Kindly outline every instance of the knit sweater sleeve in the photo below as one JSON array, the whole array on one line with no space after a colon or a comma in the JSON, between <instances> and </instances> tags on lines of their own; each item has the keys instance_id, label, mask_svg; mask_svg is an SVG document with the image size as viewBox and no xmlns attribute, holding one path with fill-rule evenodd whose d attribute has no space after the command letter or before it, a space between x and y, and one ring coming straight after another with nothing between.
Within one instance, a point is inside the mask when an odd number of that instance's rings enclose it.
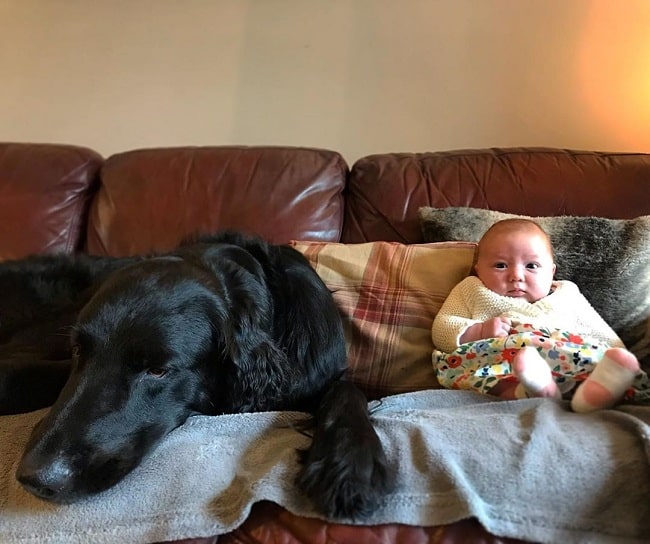
<instances>
[{"instance_id":1,"label":"knit sweater sleeve","mask_svg":"<svg viewBox=\"0 0 650 544\"><path fill-rule=\"evenodd\" d=\"M449 353L455 350L459 345L459 337L469 326L480 321L472 318L472 311L469 304L470 297L467 296L472 287L472 283L479 280L474 277L469 277L458 284L452 289L435 318L432 327L432 338L435 348L441 351Z\"/></svg>"}]
</instances>

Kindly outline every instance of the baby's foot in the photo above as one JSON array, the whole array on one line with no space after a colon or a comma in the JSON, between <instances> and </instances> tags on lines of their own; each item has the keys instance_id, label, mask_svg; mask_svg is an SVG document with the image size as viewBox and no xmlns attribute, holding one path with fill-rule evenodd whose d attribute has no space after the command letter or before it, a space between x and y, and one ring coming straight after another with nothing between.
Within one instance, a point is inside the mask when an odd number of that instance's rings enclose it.
<instances>
[{"instance_id":1,"label":"baby's foot","mask_svg":"<svg viewBox=\"0 0 650 544\"><path fill-rule=\"evenodd\" d=\"M622 348L611 348L606 351L602 360L594 366L594 370L584 382L577 389L571 403L572 409L576 412L588 412L596 410L609 408L620 401L625 392L632 384L640 368L637 358L630 352Z\"/></svg>"},{"instance_id":2,"label":"baby's foot","mask_svg":"<svg viewBox=\"0 0 650 544\"><path fill-rule=\"evenodd\" d=\"M538 397L561 398L560 390L554 380L549 366L536 349L532 347L523 347L518 351L513 360L512 366L513 372L520 382L524 389L528 397Z\"/></svg>"}]
</instances>

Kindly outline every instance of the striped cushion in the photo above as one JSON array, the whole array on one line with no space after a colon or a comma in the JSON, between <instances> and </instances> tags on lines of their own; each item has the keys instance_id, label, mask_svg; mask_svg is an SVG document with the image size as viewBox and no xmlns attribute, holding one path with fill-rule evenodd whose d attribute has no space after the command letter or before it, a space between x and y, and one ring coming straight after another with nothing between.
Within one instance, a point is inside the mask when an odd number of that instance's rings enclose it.
<instances>
[{"instance_id":1,"label":"striped cushion","mask_svg":"<svg viewBox=\"0 0 650 544\"><path fill-rule=\"evenodd\" d=\"M388 242L376 242L357 244L314 242L292 242L293 246L304 254L332 292L343 318L349 361L348 377L360 386L370 398L423 389L438 387L431 361L433 346L431 338L432 321L451 288L470 273L476 244L465 242L451 242L410 245Z\"/></svg>"}]
</instances>

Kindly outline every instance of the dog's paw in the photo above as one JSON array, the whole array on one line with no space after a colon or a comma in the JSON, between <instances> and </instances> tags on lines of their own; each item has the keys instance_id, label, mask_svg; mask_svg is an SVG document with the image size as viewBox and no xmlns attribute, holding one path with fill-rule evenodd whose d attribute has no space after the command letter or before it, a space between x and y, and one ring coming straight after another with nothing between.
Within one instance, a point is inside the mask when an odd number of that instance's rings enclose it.
<instances>
[{"instance_id":1,"label":"dog's paw","mask_svg":"<svg viewBox=\"0 0 650 544\"><path fill-rule=\"evenodd\" d=\"M370 421L365 396L350 383L342 381L334 384L323 400L314 420L313 440L310 448L301 453L302 469L297 479L297 485L304 491L321 513L333 518L361 519L377 508L385 494L393 488L393 480L382 444Z\"/></svg>"},{"instance_id":2,"label":"dog's paw","mask_svg":"<svg viewBox=\"0 0 650 544\"><path fill-rule=\"evenodd\" d=\"M331 428L325 433L316 433L311 448L303 452L303 467L297 481L298 485L308 496L319 511L331 518L362 519L377 508L382 498L392 487L389 468L382 445L373 428L367 427L360 436L359 429L343 428Z\"/></svg>"}]
</instances>

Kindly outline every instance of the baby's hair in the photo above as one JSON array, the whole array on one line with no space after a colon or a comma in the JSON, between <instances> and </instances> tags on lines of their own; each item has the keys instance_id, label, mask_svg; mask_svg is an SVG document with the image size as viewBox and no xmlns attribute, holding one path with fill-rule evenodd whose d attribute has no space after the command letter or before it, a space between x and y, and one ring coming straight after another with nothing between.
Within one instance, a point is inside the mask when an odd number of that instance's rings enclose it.
<instances>
[{"instance_id":1,"label":"baby's hair","mask_svg":"<svg viewBox=\"0 0 650 544\"><path fill-rule=\"evenodd\" d=\"M479 249L482 241L489 235L499 234L503 232L526 231L536 230L545 238L551 251L553 250L551 239L547 232L534 220L526 218L508 218L496 222L487 229L479 241Z\"/></svg>"},{"instance_id":2,"label":"baby's hair","mask_svg":"<svg viewBox=\"0 0 650 544\"><path fill-rule=\"evenodd\" d=\"M531 219L515 217L500 220L491 225L484 233L478 243L477 251L475 252L474 267L476 264L480 251L482 243L488 236L505 233L520 231L526 231L531 232L536 231L543 236L546 241L553 260L555 262L555 255L553 245L549 235L537 222Z\"/></svg>"}]
</instances>

